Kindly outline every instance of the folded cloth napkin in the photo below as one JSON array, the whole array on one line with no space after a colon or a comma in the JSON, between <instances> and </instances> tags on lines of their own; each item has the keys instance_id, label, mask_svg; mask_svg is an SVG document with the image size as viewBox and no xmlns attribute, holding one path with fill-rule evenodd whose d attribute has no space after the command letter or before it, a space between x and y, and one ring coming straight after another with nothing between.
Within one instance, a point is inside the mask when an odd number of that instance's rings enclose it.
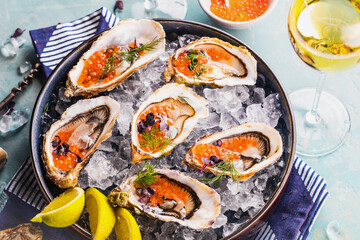
<instances>
[{"instance_id":1,"label":"folded cloth napkin","mask_svg":"<svg viewBox=\"0 0 360 240\"><path fill-rule=\"evenodd\" d=\"M259 240L282 239L306 239L313 223L327 196L326 185L325 180L320 176L303 161L297 156L289 178L289 183L281 200L275 211L261 230L257 235L255 239ZM44 67L47 77L61 60L65 56L74 48L84 41L97 33L115 25L119 20L105 8L101 8L93 13L72 22L59 24L51 27L30 31L34 46L40 60ZM10 196L16 196L36 209L41 210L47 204L37 183L31 167L31 159L29 158L20 168L10 181L5 190ZM8 203L0 216L0 228L4 218L4 212L8 214L6 210Z\"/></svg>"}]
</instances>

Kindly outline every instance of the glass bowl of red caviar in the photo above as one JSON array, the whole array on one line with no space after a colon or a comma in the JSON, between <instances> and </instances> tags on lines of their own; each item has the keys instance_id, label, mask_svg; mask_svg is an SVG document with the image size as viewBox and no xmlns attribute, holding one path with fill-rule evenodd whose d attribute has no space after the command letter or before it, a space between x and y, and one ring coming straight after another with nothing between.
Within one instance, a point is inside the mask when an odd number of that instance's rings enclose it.
<instances>
[{"instance_id":1,"label":"glass bowl of red caviar","mask_svg":"<svg viewBox=\"0 0 360 240\"><path fill-rule=\"evenodd\" d=\"M198 0L200 5L206 14L220 25L230 29L241 29L248 28L254 24L259 22L265 18L274 8L279 0Z\"/></svg>"}]
</instances>

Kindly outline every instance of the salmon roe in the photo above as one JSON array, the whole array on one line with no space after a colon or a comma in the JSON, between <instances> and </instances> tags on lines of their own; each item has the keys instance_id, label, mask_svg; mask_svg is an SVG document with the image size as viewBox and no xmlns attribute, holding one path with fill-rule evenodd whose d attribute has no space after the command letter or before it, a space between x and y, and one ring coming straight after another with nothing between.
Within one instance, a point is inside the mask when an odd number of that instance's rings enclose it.
<instances>
[{"instance_id":1,"label":"salmon roe","mask_svg":"<svg viewBox=\"0 0 360 240\"><path fill-rule=\"evenodd\" d=\"M268 0L228 0L229 4L229 7L226 6L226 0L211 0L210 11L220 18L230 21L237 22L242 22L251 20L256 18L262 15L269 7Z\"/></svg>"},{"instance_id":2,"label":"salmon roe","mask_svg":"<svg viewBox=\"0 0 360 240\"><path fill-rule=\"evenodd\" d=\"M192 150L196 160L201 164L204 164L201 158L203 157L207 159L214 155L218 157L223 160L229 161L231 160L235 160L239 159L241 152L242 152L252 147L259 147L255 139L244 138L240 137L236 137L227 139L223 139L220 147L212 144L199 144L194 146Z\"/></svg>"},{"instance_id":3,"label":"salmon roe","mask_svg":"<svg viewBox=\"0 0 360 240\"><path fill-rule=\"evenodd\" d=\"M53 160L55 168L65 171L69 171L74 168L77 164L75 160L77 156L71 153L70 152L65 155L58 155L53 152L52 153ZM71 144L69 144L69 150L77 154L82 158L84 157L86 152L85 149L80 149L77 145ZM61 143L68 142L68 141L72 134L74 130L73 131L63 132L58 132L57 135L61 139ZM54 137L53 141L58 139ZM52 149L54 150L56 147Z\"/></svg>"},{"instance_id":4,"label":"salmon roe","mask_svg":"<svg viewBox=\"0 0 360 240\"><path fill-rule=\"evenodd\" d=\"M196 75L196 71L200 69L191 69L190 68L191 61L188 57L188 53L187 52L183 52L175 59L173 63L175 67L178 71L186 76L187 76L191 77ZM198 63L197 66L207 65L208 60L206 56L203 57L198 57L197 59Z\"/></svg>"},{"instance_id":5,"label":"salmon roe","mask_svg":"<svg viewBox=\"0 0 360 240\"><path fill-rule=\"evenodd\" d=\"M155 152L159 151L167 146L164 142L166 143L167 136L165 136L165 132L164 131L160 131L160 118L156 115L159 114L164 118L162 119L166 119L166 122L169 126L172 125L172 121L170 118L170 116L173 111L177 111L179 110L177 106L171 105L154 105L142 113L141 114L139 118L139 121L144 120L146 121L146 115L150 113L155 113L154 116L155 122L153 126L149 126L146 131L150 131L151 129L155 129L149 133L156 133L156 135L151 136L152 139L156 139L158 140L152 142L152 144L145 144L150 146L141 147L141 149L147 152ZM147 141L142 133L138 133L138 138L141 146L142 142Z\"/></svg>"},{"instance_id":6,"label":"salmon roe","mask_svg":"<svg viewBox=\"0 0 360 240\"><path fill-rule=\"evenodd\" d=\"M179 203L181 202L186 203L188 202L188 193L182 188L176 184L173 183L166 178L161 178L158 174L156 177L155 183L151 185L150 186L151 189L155 190L155 192L150 198L148 205L153 206L157 206L157 204L160 204L164 202L164 198L168 199L172 199Z\"/></svg>"},{"instance_id":7,"label":"salmon roe","mask_svg":"<svg viewBox=\"0 0 360 240\"><path fill-rule=\"evenodd\" d=\"M116 71L114 70L109 73L105 76L102 76L103 72L103 68L106 63L108 58L112 57L115 53L113 52L118 52L120 49L119 45L114 47L105 49L97 51L86 60L85 60L83 69L77 81L77 84L86 88L88 88L99 80L106 83L112 80L115 76ZM115 58L115 64L119 64L119 58Z\"/></svg>"}]
</instances>

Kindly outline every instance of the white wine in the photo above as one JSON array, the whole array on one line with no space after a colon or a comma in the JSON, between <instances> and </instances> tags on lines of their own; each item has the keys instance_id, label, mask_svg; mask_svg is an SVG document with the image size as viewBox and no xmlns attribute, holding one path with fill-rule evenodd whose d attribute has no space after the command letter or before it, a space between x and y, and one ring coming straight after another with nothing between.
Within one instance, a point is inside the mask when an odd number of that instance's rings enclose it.
<instances>
[{"instance_id":1,"label":"white wine","mask_svg":"<svg viewBox=\"0 0 360 240\"><path fill-rule=\"evenodd\" d=\"M288 22L290 40L296 52L303 61L313 67L321 71L328 72L336 72L343 71L354 66L359 62L360 56L360 0L295 0L290 10Z\"/></svg>"}]
</instances>

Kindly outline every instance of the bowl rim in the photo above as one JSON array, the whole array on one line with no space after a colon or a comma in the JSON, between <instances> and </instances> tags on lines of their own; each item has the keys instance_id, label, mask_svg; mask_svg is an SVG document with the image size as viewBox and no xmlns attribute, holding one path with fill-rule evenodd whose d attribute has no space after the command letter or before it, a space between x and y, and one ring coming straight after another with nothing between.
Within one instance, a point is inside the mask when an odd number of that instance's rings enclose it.
<instances>
[{"instance_id":1,"label":"bowl rim","mask_svg":"<svg viewBox=\"0 0 360 240\"><path fill-rule=\"evenodd\" d=\"M249 47L239 39L232 35L224 31L212 26L194 21L187 20L159 18L152 19L161 23L184 23L190 26L193 25L212 31L219 33L244 46L262 62L264 66L272 75L280 91L279 93L284 101L286 107L289 114L289 122L290 126L289 151L288 161L284 169L284 173L273 193L261 209L249 220L231 234L222 239L236 239L256 225L256 223L269 213L279 196L283 191L286 185L291 172L295 157L296 134L294 114L288 97L283 86L274 73L265 62L253 49ZM37 118L42 111L40 108L40 103L53 78L58 72L61 65L62 65L77 52L80 51L98 38L101 33L99 33L82 43L75 48L66 56L62 60L51 73L42 87L36 99L32 114L30 129L29 131L30 135L31 163L36 180L45 199L49 202L54 198L45 181L47 176L41 177L37 171L42 171L41 166L37 166L36 160L37 158L39 149L35 149L35 138L38 138L34 132L37 125L36 121L40 119ZM91 239L91 234L87 231L75 223L71 227L84 236Z\"/></svg>"},{"instance_id":2,"label":"bowl rim","mask_svg":"<svg viewBox=\"0 0 360 240\"><path fill-rule=\"evenodd\" d=\"M198 0L199 4L205 13L211 18L220 23L224 26L241 27L245 27L257 23L268 16L273 10L276 6L279 0L268 0L271 1L271 2L268 8L263 14L256 18L248 21L236 22L223 19L216 15L212 12L210 10L205 3L210 2L212 1L210 0Z\"/></svg>"}]
</instances>

